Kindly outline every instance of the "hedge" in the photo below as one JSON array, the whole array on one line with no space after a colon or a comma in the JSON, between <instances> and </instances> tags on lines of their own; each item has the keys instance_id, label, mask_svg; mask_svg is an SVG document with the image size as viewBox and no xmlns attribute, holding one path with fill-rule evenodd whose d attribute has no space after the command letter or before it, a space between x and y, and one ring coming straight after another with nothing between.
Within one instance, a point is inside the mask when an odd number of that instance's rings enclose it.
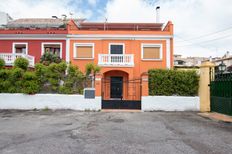
<instances>
[{"instance_id":1,"label":"hedge","mask_svg":"<svg viewBox=\"0 0 232 154\"><path fill-rule=\"evenodd\" d=\"M4 60L0 58L0 69L4 68L5 64L5 61Z\"/></svg>"},{"instance_id":2,"label":"hedge","mask_svg":"<svg viewBox=\"0 0 232 154\"><path fill-rule=\"evenodd\" d=\"M79 68L74 66L70 64L68 68L65 62L60 62L62 63L51 63L51 64L47 66L43 64L39 63L35 65L35 73L38 78L38 79L40 86L40 92L45 93L59 93L70 94L81 93L83 90L82 82L83 80L83 74L79 69ZM68 74L65 74L66 68L67 68L67 73Z\"/></svg>"},{"instance_id":3,"label":"hedge","mask_svg":"<svg viewBox=\"0 0 232 154\"><path fill-rule=\"evenodd\" d=\"M25 58L19 57L21 58L17 58L14 62L14 67L20 68L24 70L28 70L27 69L29 65L29 61Z\"/></svg>"},{"instance_id":4,"label":"hedge","mask_svg":"<svg viewBox=\"0 0 232 154\"><path fill-rule=\"evenodd\" d=\"M83 81L84 77L83 73L79 69L79 68L70 64L68 68L65 62L63 61L59 63L52 63L48 66L39 63L35 65L35 70L27 70L27 63L24 59L18 58L13 68L9 69L6 68L0 69L0 93L23 93L27 94L44 93L58 93L71 94L82 93L83 89ZM65 72L67 68L67 75Z\"/></svg>"},{"instance_id":5,"label":"hedge","mask_svg":"<svg viewBox=\"0 0 232 154\"><path fill-rule=\"evenodd\" d=\"M33 94L38 92L39 90L39 85L36 76L34 72L28 72L30 71L25 72L23 69L19 68L14 68L12 69L1 69L0 72L0 92L9 93L20 93Z\"/></svg>"},{"instance_id":6,"label":"hedge","mask_svg":"<svg viewBox=\"0 0 232 154\"><path fill-rule=\"evenodd\" d=\"M197 75L196 71L185 71L175 70L171 70L151 69L153 70L149 70L149 95L162 95L169 96L173 95L182 96L194 96L198 95L199 80L199 76Z\"/></svg>"}]
</instances>

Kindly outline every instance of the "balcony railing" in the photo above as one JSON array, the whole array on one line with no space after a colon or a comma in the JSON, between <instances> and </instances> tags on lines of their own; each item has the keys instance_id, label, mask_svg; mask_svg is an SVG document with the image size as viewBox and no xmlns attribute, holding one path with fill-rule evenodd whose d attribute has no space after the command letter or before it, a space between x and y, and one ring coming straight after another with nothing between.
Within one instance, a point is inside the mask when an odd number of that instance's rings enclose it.
<instances>
[{"instance_id":1,"label":"balcony railing","mask_svg":"<svg viewBox=\"0 0 232 154\"><path fill-rule=\"evenodd\" d=\"M101 66L120 66L118 67L122 66L124 67L128 66L130 67L134 66L134 55L132 54L99 54L98 59L98 64Z\"/></svg>"},{"instance_id":2,"label":"balcony railing","mask_svg":"<svg viewBox=\"0 0 232 154\"><path fill-rule=\"evenodd\" d=\"M29 61L29 65L30 67L34 67L35 62L34 61L34 57L29 55L24 54L20 54L16 53L17 54L11 53L0 53L0 58L4 60L5 61L5 65L8 66L13 66L14 62L16 59L17 58L21 57L25 58Z\"/></svg>"}]
</instances>

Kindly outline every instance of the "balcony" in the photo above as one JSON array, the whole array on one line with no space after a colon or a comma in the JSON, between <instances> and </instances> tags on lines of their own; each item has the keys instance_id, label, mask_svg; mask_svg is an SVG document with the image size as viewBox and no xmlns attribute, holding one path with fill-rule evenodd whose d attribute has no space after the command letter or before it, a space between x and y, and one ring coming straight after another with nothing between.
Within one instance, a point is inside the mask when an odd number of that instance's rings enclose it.
<instances>
[{"instance_id":1,"label":"balcony","mask_svg":"<svg viewBox=\"0 0 232 154\"><path fill-rule=\"evenodd\" d=\"M99 54L98 57L98 65L102 66L117 67L133 67L134 65L134 55L132 54Z\"/></svg>"},{"instance_id":2,"label":"balcony","mask_svg":"<svg viewBox=\"0 0 232 154\"><path fill-rule=\"evenodd\" d=\"M5 65L8 66L13 66L14 62L16 59L17 58L21 57L25 58L29 61L29 65L30 67L34 67L35 62L34 61L34 57L29 55L23 54L6 53L0 53L0 58L4 60L5 61Z\"/></svg>"}]
</instances>

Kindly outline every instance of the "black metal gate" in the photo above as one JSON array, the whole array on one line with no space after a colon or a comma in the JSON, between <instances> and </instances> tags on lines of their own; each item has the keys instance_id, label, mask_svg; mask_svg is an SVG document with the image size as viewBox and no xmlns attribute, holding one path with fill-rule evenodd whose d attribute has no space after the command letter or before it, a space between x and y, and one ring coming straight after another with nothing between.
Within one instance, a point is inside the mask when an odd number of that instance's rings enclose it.
<instances>
[{"instance_id":1,"label":"black metal gate","mask_svg":"<svg viewBox=\"0 0 232 154\"><path fill-rule=\"evenodd\" d=\"M112 77L110 78L102 79L102 109L141 109L141 79L126 80L121 77ZM119 79L122 78L122 80Z\"/></svg>"},{"instance_id":2,"label":"black metal gate","mask_svg":"<svg viewBox=\"0 0 232 154\"><path fill-rule=\"evenodd\" d=\"M211 71L210 72L210 76L211 80L210 85L210 103L211 111L229 115L232 115L232 74L231 72L227 73L215 73Z\"/></svg>"}]
</instances>

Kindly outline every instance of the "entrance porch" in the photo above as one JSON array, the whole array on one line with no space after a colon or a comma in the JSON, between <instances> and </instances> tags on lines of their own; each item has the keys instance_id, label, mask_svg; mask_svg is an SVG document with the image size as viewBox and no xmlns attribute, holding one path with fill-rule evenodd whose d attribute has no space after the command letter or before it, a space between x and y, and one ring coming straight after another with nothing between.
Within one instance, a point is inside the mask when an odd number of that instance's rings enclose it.
<instances>
[{"instance_id":1,"label":"entrance porch","mask_svg":"<svg viewBox=\"0 0 232 154\"><path fill-rule=\"evenodd\" d=\"M130 79L129 74L126 72L117 70L115 71L110 71L106 72L103 74L102 85L102 109L141 109L141 79Z\"/></svg>"}]
</instances>

